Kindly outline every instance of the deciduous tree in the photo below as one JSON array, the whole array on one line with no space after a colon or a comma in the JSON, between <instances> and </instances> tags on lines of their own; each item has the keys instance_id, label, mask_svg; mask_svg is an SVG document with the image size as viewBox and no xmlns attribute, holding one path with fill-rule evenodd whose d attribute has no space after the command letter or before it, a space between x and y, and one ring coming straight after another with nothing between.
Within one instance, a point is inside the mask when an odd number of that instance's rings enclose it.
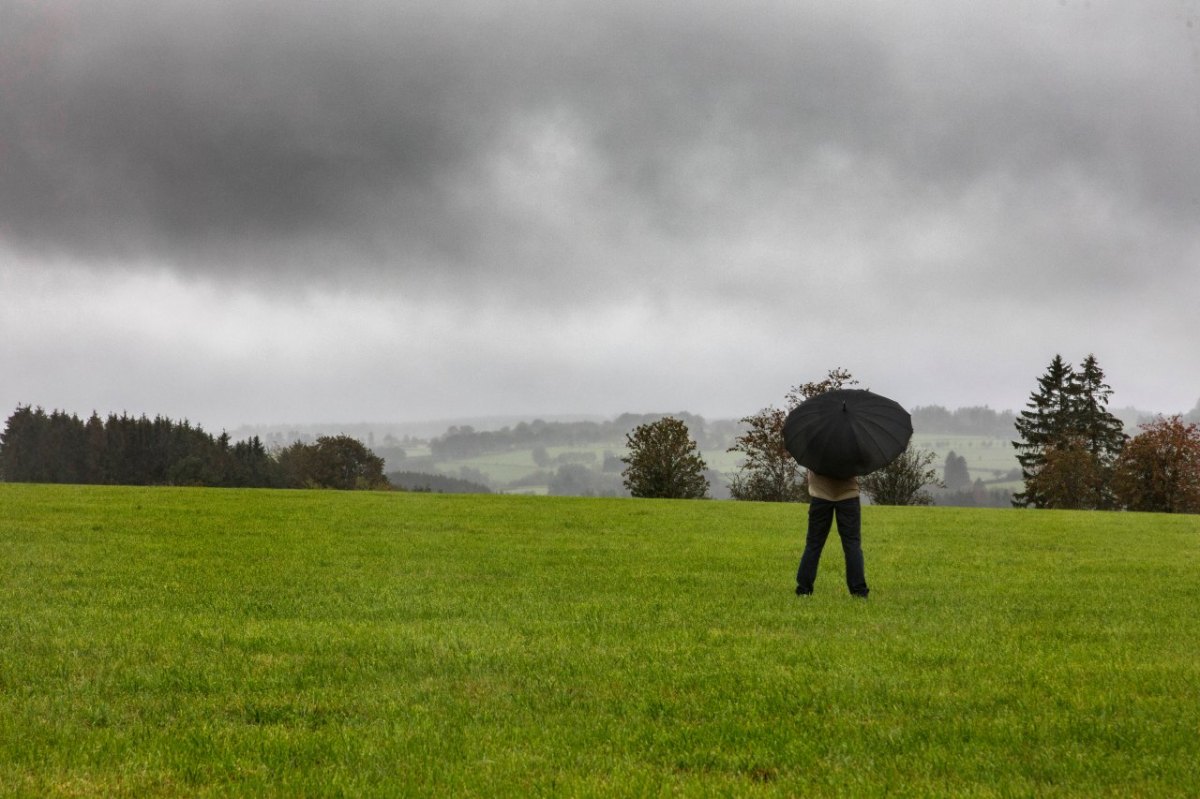
<instances>
[{"instance_id":1,"label":"deciduous tree","mask_svg":"<svg viewBox=\"0 0 1200 799\"><path fill-rule=\"evenodd\" d=\"M727 451L740 453L744 458L730 484L731 497L740 500L790 502L800 502L809 500L805 471L787 451L784 444L783 427L787 414L804 400L827 391L858 384L849 371L839 367L829 371L824 379L793 387L785 396L786 410L769 406L752 415L739 420L746 428Z\"/></svg>"},{"instance_id":2,"label":"deciduous tree","mask_svg":"<svg viewBox=\"0 0 1200 799\"><path fill-rule=\"evenodd\" d=\"M859 478L860 489L877 505L933 505L933 497L925 488L929 486L945 487L932 465L937 459L936 453L914 448L911 442L902 454L884 468Z\"/></svg>"},{"instance_id":3,"label":"deciduous tree","mask_svg":"<svg viewBox=\"0 0 1200 799\"><path fill-rule=\"evenodd\" d=\"M948 489L954 491L962 490L972 485L967 461L964 456L957 455L952 449L946 458L943 470L943 482Z\"/></svg>"},{"instance_id":4,"label":"deciduous tree","mask_svg":"<svg viewBox=\"0 0 1200 799\"><path fill-rule=\"evenodd\" d=\"M306 444L297 442L279 453L279 460L288 485L299 487L324 488L346 490L388 488L388 483L383 474L383 460L374 454L358 440L346 435L318 437L314 444Z\"/></svg>"},{"instance_id":5,"label":"deciduous tree","mask_svg":"<svg viewBox=\"0 0 1200 799\"><path fill-rule=\"evenodd\" d=\"M1083 437L1074 436L1058 441L1045 449L1041 465L1026 480L1026 491L1038 496L1038 507L1056 509L1096 509L1099 505L1099 498L1106 493L1107 477L1100 461L1089 449Z\"/></svg>"},{"instance_id":6,"label":"deciduous tree","mask_svg":"<svg viewBox=\"0 0 1200 799\"><path fill-rule=\"evenodd\" d=\"M1184 513L1200 513L1200 428L1195 424L1186 424L1179 414L1168 418L1160 417L1152 423L1140 426L1142 431L1126 445L1116 464L1113 488L1117 499L1128 510Z\"/></svg>"},{"instance_id":7,"label":"deciduous tree","mask_svg":"<svg viewBox=\"0 0 1200 799\"><path fill-rule=\"evenodd\" d=\"M698 499L707 497L709 484L703 473L707 467L683 422L672 417L665 417L657 421L640 425L626 435L628 454L621 460L628 465L622 473L625 486L633 497L652 498Z\"/></svg>"},{"instance_id":8,"label":"deciduous tree","mask_svg":"<svg viewBox=\"0 0 1200 799\"><path fill-rule=\"evenodd\" d=\"M808 499L804 471L784 447L783 426L787 412L773 407L769 407L741 420L747 427L728 451L741 453L743 457L739 470L730 483L730 491L733 498L738 500L784 502L802 502Z\"/></svg>"}]
</instances>

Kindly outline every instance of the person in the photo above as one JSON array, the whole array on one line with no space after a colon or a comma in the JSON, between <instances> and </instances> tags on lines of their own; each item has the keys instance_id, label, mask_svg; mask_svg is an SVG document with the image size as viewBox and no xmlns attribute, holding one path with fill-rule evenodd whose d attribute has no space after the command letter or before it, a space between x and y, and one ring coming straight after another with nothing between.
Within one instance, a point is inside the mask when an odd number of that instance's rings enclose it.
<instances>
[{"instance_id":1,"label":"person","mask_svg":"<svg viewBox=\"0 0 1200 799\"><path fill-rule=\"evenodd\" d=\"M808 488L810 496L806 545L798 567L796 594L809 595L813 593L820 557L835 516L845 558L847 586L852 596L866 598L869 592L865 576L864 560L861 545L861 510L858 479L854 477L842 479L820 475L808 470Z\"/></svg>"}]
</instances>

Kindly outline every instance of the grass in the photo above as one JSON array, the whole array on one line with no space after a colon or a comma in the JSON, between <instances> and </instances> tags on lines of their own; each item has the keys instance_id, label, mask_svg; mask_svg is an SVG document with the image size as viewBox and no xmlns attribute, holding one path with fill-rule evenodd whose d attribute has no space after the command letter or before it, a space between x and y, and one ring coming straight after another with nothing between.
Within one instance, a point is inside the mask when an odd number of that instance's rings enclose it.
<instances>
[{"instance_id":1,"label":"grass","mask_svg":"<svg viewBox=\"0 0 1200 799\"><path fill-rule=\"evenodd\" d=\"M837 542L827 548L815 596L801 600L790 593L805 518L803 507L739 503L306 492L0 485L0 794L15 796L648 796L1184 796L1200 794L1195 745L1200 728L1200 625L1194 584L1200 568L1200 517L934 508L864 508L864 539L872 596L866 603L846 596Z\"/></svg>"}]
</instances>

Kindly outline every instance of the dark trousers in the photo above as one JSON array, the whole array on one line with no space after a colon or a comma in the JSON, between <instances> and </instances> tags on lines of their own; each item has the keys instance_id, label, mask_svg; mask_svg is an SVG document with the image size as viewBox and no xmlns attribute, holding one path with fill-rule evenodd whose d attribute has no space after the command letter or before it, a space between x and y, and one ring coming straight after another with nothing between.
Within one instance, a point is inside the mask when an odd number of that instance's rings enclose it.
<instances>
[{"instance_id":1,"label":"dark trousers","mask_svg":"<svg viewBox=\"0 0 1200 799\"><path fill-rule=\"evenodd\" d=\"M847 587L852 595L866 596L869 590L865 578L864 561L861 546L861 507L859 497L849 499L836 502L815 498L810 501L805 551L801 558L797 575L797 593L804 594L812 593L822 551L836 514L837 528L841 541L845 559Z\"/></svg>"}]
</instances>

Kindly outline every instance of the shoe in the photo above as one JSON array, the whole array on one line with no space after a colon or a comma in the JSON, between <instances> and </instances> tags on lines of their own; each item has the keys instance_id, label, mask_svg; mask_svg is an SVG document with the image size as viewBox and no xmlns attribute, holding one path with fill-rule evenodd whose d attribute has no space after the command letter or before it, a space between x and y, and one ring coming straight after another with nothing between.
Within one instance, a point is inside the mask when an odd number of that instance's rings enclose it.
<instances>
[{"instance_id":1,"label":"shoe","mask_svg":"<svg viewBox=\"0 0 1200 799\"><path fill-rule=\"evenodd\" d=\"M813 594L813 590L803 590L798 585L794 592L799 596L809 596Z\"/></svg>"}]
</instances>

